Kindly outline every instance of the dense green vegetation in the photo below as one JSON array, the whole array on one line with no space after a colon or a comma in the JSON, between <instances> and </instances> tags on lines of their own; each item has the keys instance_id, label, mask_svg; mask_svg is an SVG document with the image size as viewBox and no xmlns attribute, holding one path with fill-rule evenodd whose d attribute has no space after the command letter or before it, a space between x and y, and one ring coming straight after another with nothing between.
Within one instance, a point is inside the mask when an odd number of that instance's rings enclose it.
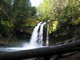
<instances>
[{"instance_id":1,"label":"dense green vegetation","mask_svg":"<svg viewBox=\"0 0 80 60\"><path fill-rule=\"evenodd\" d=\"M25 35L27 33L31 33L33 27L34 27L36 23L33 22L34 19L35 21L36 11L35 7L31 7L31 4L29 0L0 0L0 36L3 37L7 37L11 35L11 34L15 34L16 36L20 35L21 32L21 34L25 32ZM35 22L37 22L36 20ZM29 30L30 28L31 30Z\"/></svg>"},{"instance_id":2,"label":"dense green vegetation","mask_svg":"<svg viewBox=\"0 0 80 60\"><path fill-rule=\"evenodd\" d=\"M80 24L80 0L44 0L44 1L38 8L38 9L40 13L40 17L44 20L49 20L47 19L51 20L49 32L51 33L50 36L55 37L52 39L56 38L58 41L62 40L60 41L74 38L75 40L79 39L80 33L80 26L79 28ZM57 25L56 29L57 30L55 30L52 28L56 26ZM57 21L59 23L57 24L55 23L54 21ZM54 23L52 25L52 20Z\"/></svg>"},{"instance_id":3,"label":"dense green vegetation","mask_svg":"<svg viewBox=\"0 0 80 60\"><path fill-rule=\"evenodd\" d=\"M2 37L6 38L7 37L9 41L12 35L13 37L13 35L17 37L19 39L25 39L23 38L29 39L32 31L35 25L40 21L44 21L48 22L46 21L50 20L50 24L48 25L50 25L49 30L50 37L53 37L53 40L55 37L58 41L61 40L65 40L70 39L74 37L74 39L80 39L80 26L79 28L80 24L80 0L43 0L45 1L36 8L31 6L31 2L28 0L0 0L0 38L4 38ZM37 14L38 13L40 14Z\"/></svg>"}]
</instances>

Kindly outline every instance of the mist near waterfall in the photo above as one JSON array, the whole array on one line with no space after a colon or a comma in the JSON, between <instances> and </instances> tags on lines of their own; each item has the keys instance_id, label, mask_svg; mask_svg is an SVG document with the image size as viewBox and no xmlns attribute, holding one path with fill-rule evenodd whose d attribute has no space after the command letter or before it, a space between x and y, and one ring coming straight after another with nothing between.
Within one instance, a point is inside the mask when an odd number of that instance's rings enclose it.
<instances>
[{"instance_id":1,"label":"mist near waterfall","mask_svg":"<svg viewBox=\"0 0 80 60\"><path fill-rule=\"evenodd\" d=\"M46 23L47 22L39 22L35 27L33 30L30 41L29 43L25 42L21 47L17 47L5 48L0 49L1 50L9 52L15 51L24 50L33 49L43 47L43 28Z\"/></svg>"}]
</instances>

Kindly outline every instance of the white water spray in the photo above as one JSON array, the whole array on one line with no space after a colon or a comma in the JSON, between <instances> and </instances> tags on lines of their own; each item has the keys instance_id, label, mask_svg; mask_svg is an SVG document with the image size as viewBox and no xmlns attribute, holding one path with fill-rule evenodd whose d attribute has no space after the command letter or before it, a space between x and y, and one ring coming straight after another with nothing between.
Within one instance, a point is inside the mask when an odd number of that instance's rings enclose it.
<instances>
[{"instance_id":1,"label":"white water spray","mask_svg":"<svg viewBox=\"0 0 80 60\"><path fill-rule=\"evenodd\" d=\"M38 23L38 24L34 29L32 33L31 40L30 38L30 43L28 45L24 45L24 47L29 48L29 49L36 48L40 46L37 41L38 41L38 35L39 35L38 31L40 27L42 24L42 22Z\"/></svg>"},{"instance_id":2,"label":"white water spray","mask_svg":"<svg viewBox=\"0 0 80 60\"><path fill-rule=\"evenodd\" d=\"M34 29L32 33L31 40L30 38L30 43L26 43L21 47L17 48L19 47L15 47L13 48L14 47L10 48L6 48L6 50L10 52L11 51L15 51L24 50L37 48L42 47L43 43L43 28L46 23L47 22L42 23L41 21L40 23L38 23L36 27ZM40 28L40 29L39 30L39 28Z\"/></svg>"},{"instance_id":3,"label":"white water spray","mask_svg":"<svg viewBox=\"0 0 80 60\"><path fill-rule=\"evenodd\" d=\"M39 37L38 43L39 42L38 44L41 46L43 45L43 28L46 23L45 21L41 26L40 28Z\"/></svg>"},{"instance_id":4,"label":"white water spray","mask_svg":"<svg viewBox=\"0 0 80 60\"><path fill-rule=\"evenodd\" d=\"M46 23L45 22L43 23L42 22L38 23L38 24L34 29L31 37L30 42L29 44L23 46L26 47L28 49L36 48L41 47L42 47L43 41L43 27ZM40 31L39 29L40 27Z\"/></svg>"},{"instance_id":5,"label":"white water spray","mask_svg":"<svg viewBox=\"0 0 80 60\"><path fill-rule=\"evenodd\" d=\"M30 41L31 44L37 43L38 37L38 30L42 22L38 23L38 24L34 29L32 33L32 35Z\"/></svg>"}]
</instances>

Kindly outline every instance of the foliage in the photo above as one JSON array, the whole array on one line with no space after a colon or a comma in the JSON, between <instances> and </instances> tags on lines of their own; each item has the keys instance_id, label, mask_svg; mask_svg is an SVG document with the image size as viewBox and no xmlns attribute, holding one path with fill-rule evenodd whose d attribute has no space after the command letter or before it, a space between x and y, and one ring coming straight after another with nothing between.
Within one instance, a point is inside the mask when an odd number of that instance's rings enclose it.
<instances>
[{"instance_id":1,"label":"foliage","mask_svg":"<svg viewBox=\"0 0 80 60\"><path fill-rule=\"evenodd\" d=\"M5 32L8 33L16 33L16 31L20 31L21 33L21 31L26 32L32 31L32 29L29 30L28 28L32 22L28 23L29 21L28 22L29 18L33 19L34 17L35 15L36 17L36 11L35 7L32 7L30 1L28 0L0 0L0 34L5 33ZM29 28L34 28L32 26ZM32 24L33 26L36 24ZM35 18L34 21L36 21L36 20ZM25 31L28 30L30 31ZM34 22L36 23L38 22Z\"/></svg>"},{"instance_id":2,"label":"foliage","mask_svg":"<svg viewBox=\"0 0 80 60\"><path fill-rule=\"evenodd\" d=\"M76 25L77 24L78 25L79 24L80 10L80 5L79 7L80 3L79 0L44 0L44 1L38 8L41 15L43 19L44 21L44 19L49 20L47 19L53 20L57 20L59 22L57 26L58 26L58 29L64 29L64 30L68 27L70 26L68 25L74 25L72 24ZM52 31L54 31L50 26L50 31L54 32ZM73 26L70 28L75 28ZM52 22L51 25L53 24ZM66 25L63 25L64 24ZM53 27L54 27L54 26L53 25Z\"/></svg>"},{"instance_id":3,"label":"foliage","mask_svg":"<svg viewBox=\"0 0 80 60\"><path fill-rule=\"evenodd\" d=\"M49 0L44 0L44 2L36 9L38 10L40 14L38 15L42 18L41 19L46 21L47 20L50 18L49 13L50 13L51 5Z\"/></svg>"},{"instance_id":4,"label":"foliage","mask_svg":"<svg viewBox=\"0 0 80 60\"><path fill-rule=\"evenodd\" d=\"M14 24L14 28L12 28L16 31L18 31L23 30L21 31L27 30L25 29L29 27L26 27L27 21L28 19L34 16L35 16L36 11L35 7L31 7L31 4L29 0L15 0L13 5L12 14L13 18L14 18L13 22ZM31 24L30 22L29 24Z\"/></svg>"},{"instance_id":5,"label":"foliage","mask_svg":"<svg viewBox=\"0 0 80 60\"><path fill-rule=\"evenodd\" d=\"M71 21L71 24L75 25L79 25L80 23L80 17L76 20Z\"/></svg>"},{"instance_id":6,"label":"foliage","mask_svg":"<svg viewBox=\"0 0 80 60\"><path fill-rule=\"evenodd\" d=\"M49 26L49 33L56 31L56 30L58 27L57 28L58 23L59 22L55 20L51 20Z\"/></svg>"},{"instance_id":7,"label":"foliage","mask_svg":"<svg viewBox=\"0 0 80 60\"><path fill-rule=\"evenodd\" d=\"M4 35L2 36L7 36L8 33L11 32L12 28L12 25L10 19L9 21L10 17L9 18L10 14L11 9L10 11L11 7L9 3L7 3L7 0L0 0L0 34Z\"/></svg>"},{"instance_id":8,"label":"foliage","mask_svg":"<svg viewBox=\"0 0 80 60\"><path fill-rule=\"evenodd\" d=\"M77 30L80 24L80 0L44 0L44 2L39 5L40 6L36 8L31 6L31 4L29 0L0 0L0 34L6 35L4 34L9 33L15 33L19 32L24 33L22 32L28 33L32 34L31 33L35 25L40 21L44 21L48 22L46 21L50 20L49 28L49 32L50 34L54 32L54 33L57 32L55 36L57 35L62 36L69 35L67 34L71 33L72 37L75 31L79 31L80 29L78 30Z\"/></svg>"}]
</instances>

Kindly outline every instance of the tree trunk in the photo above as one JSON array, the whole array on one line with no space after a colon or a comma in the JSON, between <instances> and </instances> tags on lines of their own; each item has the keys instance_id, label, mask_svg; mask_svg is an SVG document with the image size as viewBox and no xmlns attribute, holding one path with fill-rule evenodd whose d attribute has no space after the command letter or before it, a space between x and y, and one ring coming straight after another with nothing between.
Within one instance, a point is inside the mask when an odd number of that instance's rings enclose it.
<instances>
[{"instance_id":1,"label":"tree trunk","mask_svg":"<svg viewBox=\"0 0 80 60\"><path fill-rule=\"evenodd\" d=\"M19 59L17 60L29 58L40 57L44 57L49 56L56 55L69 52L79 51L80 49L80 41L75 41L77 42L72 43L59 45L55 46L43 47L34 49L26 50L17 51L11 52L6 52L0 53L0 59L5 60L15 60Z\"/></svg>"}]
</instances>

